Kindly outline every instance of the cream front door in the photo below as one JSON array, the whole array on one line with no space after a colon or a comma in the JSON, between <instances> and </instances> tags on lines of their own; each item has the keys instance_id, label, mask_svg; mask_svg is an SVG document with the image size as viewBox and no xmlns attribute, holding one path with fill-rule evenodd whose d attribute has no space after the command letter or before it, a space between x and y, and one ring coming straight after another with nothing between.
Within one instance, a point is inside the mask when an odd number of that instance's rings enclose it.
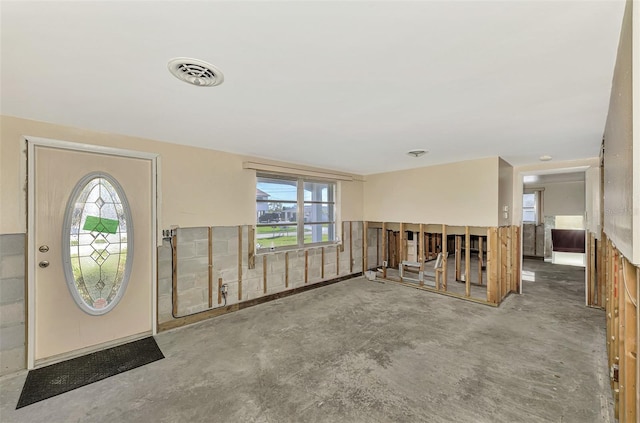
<instances>
[{"instance_id":1,"label":"cream front door","mask_svg":"<svg viewBox=\"0 0 640 423\"><path fill-rule=\"evenodd\" d=\"M40 143L30 141L29 150L29 281L28 364L31 368L152 334L154 330L155 220L155 159L142 154L132 157L97 148L93 151L74 149L71 144L62 142Z\"/></svg>"}]
</instances>

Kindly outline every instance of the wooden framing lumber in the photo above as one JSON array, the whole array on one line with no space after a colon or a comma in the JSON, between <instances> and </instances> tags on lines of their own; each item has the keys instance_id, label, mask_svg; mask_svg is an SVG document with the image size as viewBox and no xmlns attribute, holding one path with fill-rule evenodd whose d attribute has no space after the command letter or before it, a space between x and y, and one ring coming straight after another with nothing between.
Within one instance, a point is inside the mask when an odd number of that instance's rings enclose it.
<instances>
[{"instance_id":1,"label":"wooden framing lumber","mask_svg":"<svg viewBox=\"0 0 640 423\"><path fill-rule=\"evenodd\" d=\"M172 236L172 272L172 314L174 317L178 315L178 306L177 283L178 279L177 270L177 252L178 248L177 243L177 230L176 234Z\"/></svg>"},{"instance_id":2,"label":"wooden framing lumber","mask_svg":"<svg viewBox=\"0 0 640 423\"><path fill-rule=\"evenodd\" d=\"M636 397L638 385L637 374L637 320L638 316L637 303L638 305L637 269L626 258L622 257L622 278L621 297L624 299L621 302L621 309L622 331L621 338L624 342L621 346L622 350L620 354L621 358L621 367L620 371L621 381L620 383L621 421L626 422L636 422L637 414Z\"/></svg>"},{"instance_id":3,"label":"wooden framing lumber","mask_svg":"<svg viewBox=\"0 0 640 423\"><path fill-rule=\"evenodd\" d=\"M285 288L288 288L289 286L289 251L285 252ZM337 251L340 249L336 248Z\"/></svg>"},{"instance_id":4,"label":"wooden framing lumber","mask_svg":"<svg viewBox=\"0 0 640 423\"><path fill-rule=\"evenodd\" d=\"M354 258L353 250L354 246L353 239L353 222L349 220L347 231L348 229L349 247L349 272L353 272L354 261L353 256Z\"/></svg>"},{"instance_id":5,"label":"wooden framing lumber","mask_svg":"<svg viewBox=\"0 0 640 423\"><path fill-rule=\"evenodd\" d=\"M602 234L600 239L596 241L597 245L597 263L596 261L597 269L597 283L598 287L597 294L597 305L603 308L605 307L606 287L605 271L604 260L604 247L603 249L604 239Z\"/></svg>"},{"instance_id":6,"label":"wooden framing lumber","mask_svg":"<svg viewBox=\"0 0 640 423\"><path fill-rule=\"evenodd\" d=\"M465 229L465 239L464 243L465 249L465 296L469 297L471 293L470 289L471 289L470 281L471 271L470 273L471 251L471 240L470 235L469 228L468 225Z\"/></svg>"},{"instance_id":7,"label":"wooden framing lumber","mask_svg":"<svg viewBox=\"0 0 640 423\"><path fill-rule=\"evenodd\" d=\"M417 257L419 264L420 262L419 272L424 275L424 264L426 255L425 254L425 239L424 228L423 224L419 224L419 233L417 239ZM420 281L420 285L424 287L424 280L423 277Z\"/></svg>"},{"instance_id":8,"label":"wooden framing lumber","mask_svg":"<svg viewBox=\"0 0 640 423\"><path fill-rule=\"evenodd\" d=\"M208 308L213 308L213 267L212 244L212 227L208 227Z\"/></svg>"},{"instance_id":9,"label":"wooden framing lumber","mask_svg":"<svg viewBox=\"0 0 640 423\"><path fill-rule=\"evenodd\" d=\"M588 273L587 294L587 304L591 306L596 306L596 247L595 234L589 231L588 235L587 252L588 256L587 275Z\"/></svg>"},{"instance_id":10,"label":"wooden framing lumber","mask_svg":"<svg viewBox=\"0 0 640 423\"><path fill-rule=\"evenodd\" d=\"M305 250L304 253L305 262L304 273L304 283L307 284L308 282L308 250Z\"/></svg>"},{"instance_id":11,"label":"wooden framing lumber","mask_svg":"<svg viewBox=\"0 0 640 423\"><path fill-rule=\"evenodd\" d=\"M487 300L489 303L498 304L498 290L499 286L498 281L498 237L497 228L493 227L487 229Z\"/></svg>"},{"instance_id":12,"label":"wooden framing lumber","mask_svg":"<svg viewBox=\"0 0 640 423\"><path fill-rule=\"evenodd\" d=\"M512 245L513 226L503 228L506 236L506 288L503 297L509 292L515 291L514 284L515 286L513 275L513 243Z\"/></svg>"},{"instance_id":13,"label":"wooden framing lumber","mask_svg":"<svg viewBox=\"0 0 640 423\"><path fill-rule=\"evenodd\" d=\"M365 220L363 223L363 251L362 262L363 260L362 267L363 271L369 270L368 263L368 224ZM323 270L324 268L324 248L323 250ZM324 269L322 272L322 277L324 280Z\"/></svg>"},{"instance_id":14,"label":"wooden framing lumber","mask_svg":"<svg viewBox=\"0 0 640 423\"><path fill-rule=\"evenodd\" d=\"M238 261L238 301L242 301L242 226L238 226L238 255L237 253Z\"/></svg>"},{"instance_id":15,"label":"wooden framing lumber","mask_svg":"<svg viewBox=\"0 0 640 423\"><path fill-rule=\"evenodd\" d=\"M500 289L498 302L501 302L506 295L508 291L507 280L507 238L505 234L507 228L503 227L500 227L498 232L499 236L499 245L500 251L499 256L500 268L499 285Z\"/></svg>"},{"instance_id":16,"label":"wooden framing lumber","mask_svg":"<svg viewBox=\"0 0 640 423\"><path fill-rule=\"evenodd\" d=\"M381 241L382 249L382 258L383 262L382 271L383 275L381 276L386 279L387 278L388 252L388 240L386 226L386 222L383 222L382 227L382 237Z\"/></svg>"},{"instance_id":17,"label":"wooden framing lumber","mask_svg":"<svg viewBox=\"0 0 640 423\"><path fill-rule=\"evenodd\" d=\"M268 271L267 262L267 254L263 255L263 293L267 294L267 269Z\"/></svg>"},{"instance_id":18,"label":"wooden framing lumber","mask_svg":"<svg viewBox=\"0 0 640 423\"><path fill-rule=\"evenodd\" d=\"M447 225L442 225L442 244L443 248L442 263L442 270L441 274L442 278L442 289L447 292L448 267L447 269L448 255L448 246L447 229Z\"/></svg>"},{"instance_id":19,"label":"wooden framing lumber","mask_svg":"<svg viewBox=\"0 0 640 423\"><path fill-rule=\"evenodd\" d=\"M521 282L522 276L521 262L522 258L521 241L521 230L520 226L514 226L515 233L514 242L514 249L515 253L513 258L515 263L515 273L514 271L515 279L515 292L520 293Z\"/></svg>"},{"instance_id":20,"label":"wooden framing lumber","mask_svg":"<svg viewBox=\"0 0 640 423\"><path fill-rule=\"evenodd\" d=\"M255 248L256 242L255 233L256 231L254 226L249 226L248 229L248 269L255 269L255 257L256 259Z\"/></svg>"},{"instance_id":21,"label":"wooden framing lumber","mask_svg":"<svg viewBox=\"0 0 640 423\"><path fill-rule=\"evenodd\" d=\"M438 251L437 250L436 242L437 238L437 234L430 234L431 242L430 254L429 258L431 258L437 256Z\"/></svg>"},{"instance_id":22,"label":"wooden framing lumber","mask_svg":"<svg viewBox=\"0 0 640 423\"><path fill-rule=\"evenodd\" d=\"M457 281L461 281L461 236L457 235L455 235L455 280Z\"/></svg>"},{"instance_id":23,"label":"wooden framing lumber","mask_svg":"<svg viewBox=\"0 0 640 423\"><path fill-rule=\"evenodd\" d=\"M484 239L481 235L478 238L478 246L479 244L478 251L479 249L478 256L478 284L482 286L483 282L483 268L484 264L483 259L483 243Z\"/></svg>"},{"instance_id":24,"label":"wooden framing lumber","mask_svg":"<svg viewBox=\"0 0 640 423\"><path fill-rule=\"evenodd\" d=\"M376 263L375 267L377 268L380 264L380 241L381 235L380 237L381 229L377 228L376 229Z\"/></svg>"},{"instance_id":25,"label":"wooden framing lumber","mask_svg":"<svg viewBox=\"0 0 640 423\"><path fill-rule=\"evenodd\" d=\"M398 257L397 261L398 266L402 266L402 262L406 259L405 255L406 251L405 246L405 238L406 236L405 227L404 223L400 223L399 238L398 247L397 252L398 250ZM402 280L402 276L400 276L401 281Z\"/></svg>"}]
</instances>

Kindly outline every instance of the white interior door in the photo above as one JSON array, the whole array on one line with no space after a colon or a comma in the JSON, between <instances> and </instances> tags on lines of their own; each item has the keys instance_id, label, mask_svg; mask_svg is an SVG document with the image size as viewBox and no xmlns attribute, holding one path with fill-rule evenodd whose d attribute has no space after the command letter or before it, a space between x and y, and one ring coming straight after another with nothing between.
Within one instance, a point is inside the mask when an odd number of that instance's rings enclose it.
<instances>
[{"instance_id":1,"label":"white interior door","mask_svg":"<svg viewBox=\"0 0 640 423\"><path fill-rule=\"evenodd\" d=\"M69 143L54 143L50 145L34 142L29 145L29 323L28 364L31 368L148 335L155 330L155 160L148 157L130 157L97 151L82 151L69 148Z\"/></svg>"}]
</instances>

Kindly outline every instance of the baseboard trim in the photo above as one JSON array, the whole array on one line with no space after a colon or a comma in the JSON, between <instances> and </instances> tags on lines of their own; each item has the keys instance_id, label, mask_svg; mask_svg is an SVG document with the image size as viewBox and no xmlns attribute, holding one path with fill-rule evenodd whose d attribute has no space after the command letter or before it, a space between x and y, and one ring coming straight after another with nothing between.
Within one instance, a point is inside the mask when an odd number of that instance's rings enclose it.
<instances>
[{"instance_id":1,"label":"baseboard trim","mask_svg":"<svg viewBox=\"0 0 640 423\"><path fill-rule=\"evenodd\" d=\"M325 281L315 283L272 294L227 306L204 311L199 313L175 319L158 325L158 332L161 332L192 324L215 317L278 299L340 282L362 276L363 272L356 273Z\"/></svg>"}]
</instances>

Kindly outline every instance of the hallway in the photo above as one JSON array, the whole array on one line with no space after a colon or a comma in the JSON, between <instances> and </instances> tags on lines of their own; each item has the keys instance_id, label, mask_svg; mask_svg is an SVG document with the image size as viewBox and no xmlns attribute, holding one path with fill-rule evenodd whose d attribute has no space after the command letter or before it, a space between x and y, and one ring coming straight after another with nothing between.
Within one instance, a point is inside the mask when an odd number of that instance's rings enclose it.
<instances>
[{"instance_id":1,"label":"hallway","mask_svg":"<svg viewBox=\"0 0 640 423\"><path fill-rule=\"evenodd\" d=\"M372 282L357 278L232 313L188 327L157 335L157 342L167 358L19 410L14 410L27 372L0 378L0 421L7 422L455 422L483 423L544 422L610 422L611 400L606 364L604 311L584 307L584 269L553 265L538 261L525 261L524 270L535 272L535 282L524 281L524 295L510 295L498 309L388 283Z\"/></svg>"}]
</instances>

